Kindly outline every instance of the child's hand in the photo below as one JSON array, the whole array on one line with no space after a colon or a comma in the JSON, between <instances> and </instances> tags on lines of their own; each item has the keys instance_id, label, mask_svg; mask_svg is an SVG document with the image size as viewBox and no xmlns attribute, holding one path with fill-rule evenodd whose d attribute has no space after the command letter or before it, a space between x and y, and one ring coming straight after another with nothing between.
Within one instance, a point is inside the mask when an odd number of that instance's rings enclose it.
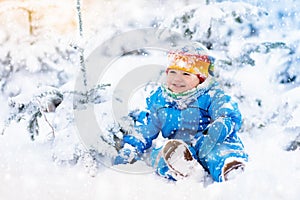
<instances>
[{"instance_id":1,"label":"child's hand","mask_svg":"<svg viewBox=\"0 0 300 200\"><path fill-rule=\"evenodd\" d=\"M138 122L143 124L147 124L147 120L148 122L147 118L149 115L150 114L146 111L141 110L137 109L130 111L128 115L130 117L135 121L133 122Z\"/></svg>"},{"instance_id":2,"label":"child's hand","mask_svg":"<svg viewBox=\"0 0 300 200\"><path fill-rule=\"evenodd\" d=\"M136 150L136 148L128 144L125 144L123 148L120 151L118 155L115 159L114 161L114 165L123 164L131 163L129 164L131 164L135 162L140 159Z\"/></svg>"},{"instance_id":3,"label":"child's hand","mask_svg":"<svg viewBox=\"0 0 300 200\"><path fill-rule=\"evenodd\" d=\"M208 155L211 150L217 145L221 142L223 142L227 134L226 129L224 124L221 120L217 120L212 124L204 131L203 136L199 138L197 142L200 148L199 149L198 156L201 158L203 158Z\"/></svg>"}]
</instances>

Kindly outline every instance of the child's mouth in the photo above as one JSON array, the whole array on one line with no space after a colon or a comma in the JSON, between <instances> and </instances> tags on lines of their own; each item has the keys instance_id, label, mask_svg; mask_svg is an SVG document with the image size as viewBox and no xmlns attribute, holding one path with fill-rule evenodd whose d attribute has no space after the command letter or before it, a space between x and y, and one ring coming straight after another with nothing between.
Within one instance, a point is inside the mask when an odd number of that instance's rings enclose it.
<instances>
[{"instance_id":1,"label":"child's mouth","mask_svg":"<svg viewBox=\"0 0 300 200\"><path fill-rule=\"evenodd\" d=\"M176 84L172 84L173 86L177 88L182 88L186 86L184 85Z\"/></svg>"}]
</instances>

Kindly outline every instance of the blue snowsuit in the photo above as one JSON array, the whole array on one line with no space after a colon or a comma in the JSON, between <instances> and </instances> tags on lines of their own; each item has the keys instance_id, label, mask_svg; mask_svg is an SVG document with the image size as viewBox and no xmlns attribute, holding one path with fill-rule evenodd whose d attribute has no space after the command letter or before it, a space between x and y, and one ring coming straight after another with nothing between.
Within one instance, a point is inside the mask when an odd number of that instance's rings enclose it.
<instances>
[{"instance_id":1,"label":"blue snowsuit","mask_svg":"<svg viewBox=\"0 0 300 200\"><path fill-rule=\"evenodd\" d=\"M210 81L197 89L197 93L194 99L187 103L185 107L180 107L177 102L166 96L164 88L160 86L147 100L147 109L133 118L141 124L136 127L137 132L141 134L141 138L130 135L125 135L122 141L135 147L141 153L153 146L152 142L161 133L164 138L173 139L179 139L184 141L190 148L198 162L209 172L215 181L223 181L221 174L226 159L232 157L247 161L247 155L244 151L244 147L240 139L236 134L241 125L241 116L236 103L232 102L231 97L227 95L220 89L218 89L216 81ZM159 154L160 148L153 148L151 156L152 164L156 169L157 173L161 175L172 179L168 173L168 168L162 157L157 166L154 162Z\"/></svg>"}]
</instances>

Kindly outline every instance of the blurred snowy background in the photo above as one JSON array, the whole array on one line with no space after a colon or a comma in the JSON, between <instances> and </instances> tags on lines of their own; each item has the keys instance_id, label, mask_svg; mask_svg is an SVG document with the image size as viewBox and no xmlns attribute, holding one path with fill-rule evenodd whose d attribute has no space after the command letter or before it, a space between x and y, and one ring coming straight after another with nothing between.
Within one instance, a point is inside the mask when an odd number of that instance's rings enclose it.
<instances>
[{"instance_id":1,"label":"blurred snowy background","mask_svg":"<svg viewBox=\"0 0 300 200\"><path fill-rule=\"evenodd\" d=\"M131 0L126 1L116 0L67 0L61 1L39 0L1 0L0 5L0 120L0 199L20 199L141 199L300 199L300 161L299 157L300 139L300 45L300 20L300 2L293 0L229 1L189 0L179 1L163 0L143 1ZM85 74L81 60L103 42L108 40L113 36L127 31L150 27L164 27L180 34L189 40L201 42L218 58L216 70L216 75L225 91L235 98L242 112L244 120L240 135L250 156L250 160L245 172L235 179L225 183L213 183L205 185L196 180L183 180L175 183L167 181L152 174L127 174L105 167L101 162L102 156L113 153L118 132L114 124L106 124L107 135L99 136L104 148L99 152L85 149L79 139L74 121L73 109L83 109L86 104L104 105L110 97L106 94L112 83L108 82L89 88L85 91L74 91L74 83L77 77ZM157 56L141 52L137 52L128 56L121 64L129 68L130 62L143 62L145 57L158 60Z\"/></svg>"}]
</instances>

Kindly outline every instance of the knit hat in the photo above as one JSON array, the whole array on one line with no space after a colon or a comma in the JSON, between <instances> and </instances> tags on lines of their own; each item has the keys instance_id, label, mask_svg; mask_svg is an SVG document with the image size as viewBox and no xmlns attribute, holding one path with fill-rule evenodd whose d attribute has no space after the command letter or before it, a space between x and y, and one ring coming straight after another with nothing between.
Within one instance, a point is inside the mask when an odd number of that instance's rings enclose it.
<instances>
[{"instance_id":1,"label":"knit hat","mask_svg":"<svg viewBox=\"0 0 300 200\"><path fill-rule=\"evenodd\" d=\"M203 51L203 49L199 49L195 48L191 51L187 48L183 48L182 50L172 51L168 52L169 64L166 70L173 69L180 70L197 75L201 80L205 80L209 75L213 76L214 66L214 58L208 55L207 52Z\"/></svg>"}]
</instances>

